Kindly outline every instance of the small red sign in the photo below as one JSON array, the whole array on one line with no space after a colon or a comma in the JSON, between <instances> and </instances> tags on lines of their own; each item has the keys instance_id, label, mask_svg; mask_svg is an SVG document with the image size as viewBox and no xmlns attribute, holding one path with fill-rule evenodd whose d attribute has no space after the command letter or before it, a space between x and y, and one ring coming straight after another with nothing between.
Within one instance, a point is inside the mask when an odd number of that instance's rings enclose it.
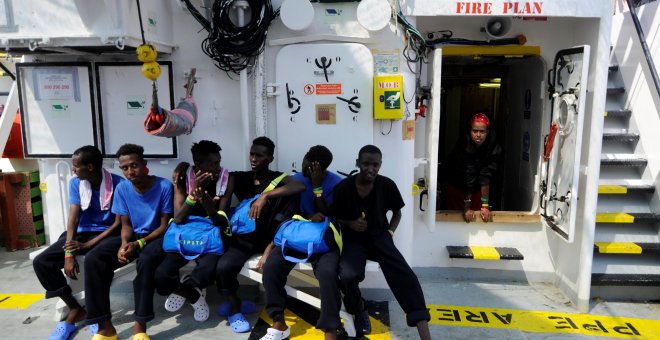
<instances>
[{"instance_id":1,"label":"small red sign","mask_svg":"<svg viewBox=\"0 0 660 340\"><path fill-rule=\"evenodd\" d=\"M316 94L319 95L333 95L342 94L342 87L341 83L338 83L334 84L316 84Z\"/></svg>"},{"instance_id":2,"label":"small red sign","mask_svg":"<svg viewBox=\"0 0 660 340\"><path fill-rule=\"evenodd\" d=\"M304 87L304 93L308 95L310 95L314 94L315 90L314 85L310 84L306 84Z\"/></svg>"}]
</instances>

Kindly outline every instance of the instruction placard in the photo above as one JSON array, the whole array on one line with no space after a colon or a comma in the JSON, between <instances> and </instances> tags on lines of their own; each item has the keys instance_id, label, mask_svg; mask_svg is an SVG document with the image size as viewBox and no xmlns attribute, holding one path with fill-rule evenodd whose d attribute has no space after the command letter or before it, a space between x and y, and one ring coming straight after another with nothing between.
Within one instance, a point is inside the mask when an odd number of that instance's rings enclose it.
<instances>
[{"instance_id":1,"label":"instruction placard","mask_svg":"<svg viewBox=\"0 0 660 340\"><path fill-rule=\"evenodd\" d=\"M342 94L342 84L340 83L335 83L331 84L316 84L316 94L319 95L335 95Z\"/></svg>"},{"instance_id":2,"label":"instruction placard","mask_svg":"<svg viewBox=\"0 0 660 340\"><path fill-rule=\"evenodd\" d=\"M316 104L315 108L316 114L316 124L336 124L336 104Z\"/></svg>"}]
</instances>

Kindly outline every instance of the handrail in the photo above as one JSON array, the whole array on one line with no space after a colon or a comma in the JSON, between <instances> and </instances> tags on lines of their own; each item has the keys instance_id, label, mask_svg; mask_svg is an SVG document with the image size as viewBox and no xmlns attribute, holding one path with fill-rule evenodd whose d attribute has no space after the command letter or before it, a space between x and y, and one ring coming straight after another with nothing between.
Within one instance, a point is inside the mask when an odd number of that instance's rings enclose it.
<instances>
[{"instance_id":1,"label":"handrail","mask_svg":"<svg viewBox=\"0 0 660 340\"><path fill-rule=\"evenodd\" d=\"M648 46L646 42L646 38L638 18L636 10L631 0L626 0L630 12L645 56L647 62L653 79L658 96L660 97L660 80Z\"/></svg>"}]
</instances>

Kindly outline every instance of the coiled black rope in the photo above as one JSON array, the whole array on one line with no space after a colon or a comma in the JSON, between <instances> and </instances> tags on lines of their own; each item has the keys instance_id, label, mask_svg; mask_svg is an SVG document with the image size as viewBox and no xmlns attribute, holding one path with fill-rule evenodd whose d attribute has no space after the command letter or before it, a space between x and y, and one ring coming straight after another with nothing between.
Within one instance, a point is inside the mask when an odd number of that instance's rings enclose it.
<instances>
[{"instance_id":1,"label":"coiled black rope","mask_svg":"<svg viewBox=\"0 0 660 340\"><path fill-rule=\"evenodd\" d=\"M256 57L263 52L268 28L271 22L279 15L279 11L274 11L270 0L246 0L250 7L251 16L246 19L247 24L240 28L230 20L230 11L234 5L235 0L215 0L212 9L212 28L208 36L202 43L202 49L204 53L214 60L215 66L226 72L238 73L242 70L252 66Z\"/></svg>"}]
</instances>

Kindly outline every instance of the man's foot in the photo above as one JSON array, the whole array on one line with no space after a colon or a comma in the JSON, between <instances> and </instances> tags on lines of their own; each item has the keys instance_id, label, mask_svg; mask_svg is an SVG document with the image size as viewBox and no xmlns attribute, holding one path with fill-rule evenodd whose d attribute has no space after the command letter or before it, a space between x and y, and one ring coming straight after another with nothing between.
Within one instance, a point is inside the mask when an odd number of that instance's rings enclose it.
<instances>
[{"instance_id":1,"label":"man's foot","mask_svg":"<svg viewBox=\"0 0 660 340\"><path fill-rule=\"evenodd\" d=\"M205 299L206 291L205 289L201 290L199 288L195 288L199 293L199 298L195 303L191 304L194 310L194 319L199 322L205 321L209 318L210 312L209 307Z\"/></svg>"},{"instance_id":2,"label":"man's foot","mask_svg":"<svg viewBox=\"0 0 660 340\"><path fill-rule=\"evenodd\" d=\"M274 328L268 328L266 334L259 340L281 340L285 339L289 337L291 333L291 331L290 327L287 327L284 331L278 330Z\"/></svg>"},{"instance_id":3,"label":"man's foot","mask_svg":"<svg viewBox=\"0 0 660 340\"><path fill-rule=\"evenodd\" d=\"M184 304L186 300L184 297L175 293L171 293L168 297L165 302L165 309L170 312L175 312L181 309Z\"/></svg>"},{"instance_id":4,"label":"man's foot","mask_svg":"<svg viewBox=\"0 0 660 340\"><path fill-rule=\"evenodd\" d=\"M60 321L62 322L57 323L55 329L50 335L48 339L51 340L68 340L71 336L77 329L75 325L71 323L64 321Z\"/></svg>"},{"instance_id":5,"label":"man's foot","mask_svg":"<svg viewBox=\"0 0 660 340\"><path fill-rule=\"evenodd\" d=\"M85 320L86 316L86 311L84 308L80 307L81 308L71 308L65 319L66 322L72 324Z\"/></svg>"}]
</instances>

